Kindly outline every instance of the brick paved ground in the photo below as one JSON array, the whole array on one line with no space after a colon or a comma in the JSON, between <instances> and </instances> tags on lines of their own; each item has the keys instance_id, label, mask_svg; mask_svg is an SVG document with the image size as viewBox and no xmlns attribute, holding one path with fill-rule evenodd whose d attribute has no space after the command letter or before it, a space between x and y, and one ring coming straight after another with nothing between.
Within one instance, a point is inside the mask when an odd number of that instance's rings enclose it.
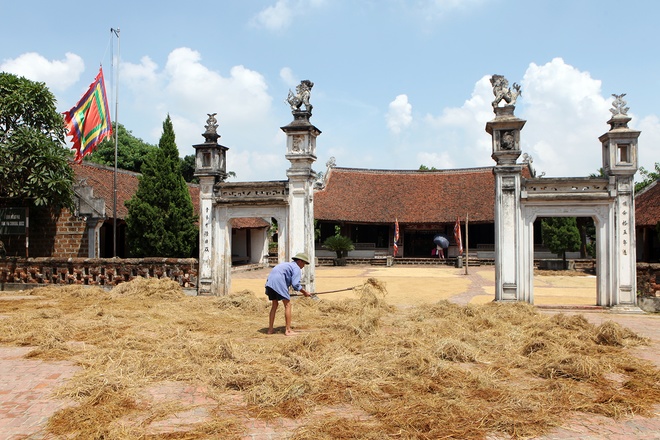
<instances>
[{"instance_id":1,"label":"brick paved ground","mask_svg":"<svg viewBox=\"0 0 660 440\"><path fill-rule=\"evenodd\" d=\"M52 390L73 376L78 368L67 362L47 362L23 358L31 349L27 347L0 347L0 440L37 440L54 438L45 435L43 429L48 418L58 410L73 403L60 400L52 396ZM539 440L616 440L639 439L643 440L660 439L660 405L654 418L634 417L616 421L608 418L587 414L577 414ZM149 401L175 400L193 408L151 425L152 434L175 432L190 424L201 422L217 403L208 397L204 388L178 383L165 383L146 391ZM580 313L593 323L598 324L606 320L613 320L652 340L652 345L635 349L635 355L651 361L660 368L660 316L645 314L615 314L587 307L560 309L562 313ZM245 417L247 433L243 440L283 440L289 437L290 433L306 420L282 419L270 422ZM493 271L493 267L471 267L470 286L449 299L463 305L494 290L493 279L487 271ZM344 414L351 411L357 417L369 417L365 414L356 414L354 409L339 406L325 409L321 412L313 413L308 417L321 417L331 412ZM268 271L237 272L234 276L263 281ZM241 406L240 396L228 394L223 404ZM558 309L543 307L542 313L556 313ZM488 440L503 440L494 436Z\"/></svg>"},{"instance_id":2,"label":"brick paved ground","mask_svg":"<svg viewBox=\"0 0 660 440\"><path fill-rule=\"evenodd\" d=\"M60 409L73 403L53 398L52 393L53 389L73 376L78 369L69 362L47 362L23 358L32 349L28 347L1 347L0 352L0 374L2 378L0 382L0 439L39 439L46 438L42 433L42 429L50 416Z\"/></svg>"}]
</instances>

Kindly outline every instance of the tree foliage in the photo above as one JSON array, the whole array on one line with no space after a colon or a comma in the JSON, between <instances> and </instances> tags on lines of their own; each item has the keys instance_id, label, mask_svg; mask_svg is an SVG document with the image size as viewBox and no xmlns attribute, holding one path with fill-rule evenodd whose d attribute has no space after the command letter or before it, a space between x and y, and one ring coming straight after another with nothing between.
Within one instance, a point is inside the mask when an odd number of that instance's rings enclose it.
<instances>
[{"instance_id":1,"label":"tree foliage","mask_svg":"<svg viewBox=\"0 0 660 440\"><path fill-rule=\"evenodd\" d=\"M339 259L346 256L349 251L354 250L354 245L352 241L349 237L341 235L341 229L339 225L335 225L335 235L329 237L323 242L323 247L332 251L336 252L337 258Z\"/></svg>"},{"instance_id":2,"label":"tree foliage","mask_svg":"<svg viewBox=\"0 0 660 440\"><path fill-rule=\"evenodd\" d=\"M348 251L354 250L354 246L351 239L348 237L339 235L335 235L329 237L324 241L323 246L328 249L332 251L336 252L337 258L341 258L346 255Z\"/></svg>"},{"instance_id":3,"label":"tree foliage","mask_svg":"<svg viewBox=\"0 0 660 440\"><path fill-rule=\"evenodd\" d=\"M181 159L181 168L183 177L186 182L199 183L199 179L194 176L196 165L196 159L194 154L189 155L185 156Z\"/></svg>"},{"instance_id":4,"label":"tree foliage","mask_svg":"<svg viewBox=\"0 0 660 440\"><path fill-rule=\"evenodd\" d=\"M113 123L113 128L117 130L117 164L118 168L135 172L141 172L141 168L147 156L153 151L158 148L154 145L148 144L141 139L136 137L121 124L117 124ZM115 140L114 136L110 139L106 139L95 149L91 155L86 156L85 160L100 164L114 167L115 155Z\"/></svg>"},{"instance_id":5,"label":"tree foliage","mask_svg":"<svg viewBox=\"0 0 660 440\"><path fill-rule=\"evenodd\" d=\"M580 234L580 238L581 242L580 247L580 257L582 258L595 257L595 246L596 230L593 218L589 217L576 217L576 225Z\"/></svg>"},{"instance_id":6,"label":"tree foliage","mask_svg":"<svg viewBox=\"0 0 660 440\"><path fill-rule=\"evenodd\" d=\"M564 261L564 267L566 267L566 252L571 252L576 251L580 248L581 240L580 233L577 226L576 218L572 217L554 217L552 218L544 218L541 223L542 235L542 239L545 246L549 248L551 252L561 256Z\"/></svg>"},{"instance_id":7,"label":"tree foliage","mask_svg":"<svg viewBox=\"0 0 660 440\"><path fill-rule=\"evenodd\" d=\"M639 173L643 180L635 183L635 191L637 192L641 190L652 183L660 178L660 163L656 161L653 171L646 170L643 166L639 168Z\"/></svg>"},{"instance_id":8,"label":"tree foliage","mask_svg":"<svg viewBox=\"0 0 660 440\"><path fill-rule=\"evenodd\" d=\"M130 201L126 202L128 208L127 225L127 236L131 255L139 257L152 256L177 257L190 257L197 241L197 231L193 206L189 191L181 173L181 165L175 140L175 134L169 114L163 124L163 131L158 147L147 156L142 166L142 173L136 193Z\"/></svg>"},{"instance_id":9,"label":"tree foliage","mask_svg":"<svg viewBox=\"0 0 660 440\"><path fill-rule=\"evenodd\" d=\"M65 147L65 129L62 115L56 111L56 99L44 83L31 81L25 78L0 71L0 174L2 181L0 188L0 198L13 199L26 206L47 206L57 209L63 207L73 209L73 193L74 173L68 162L70 154Z\"/></svg>"}]
</instances>

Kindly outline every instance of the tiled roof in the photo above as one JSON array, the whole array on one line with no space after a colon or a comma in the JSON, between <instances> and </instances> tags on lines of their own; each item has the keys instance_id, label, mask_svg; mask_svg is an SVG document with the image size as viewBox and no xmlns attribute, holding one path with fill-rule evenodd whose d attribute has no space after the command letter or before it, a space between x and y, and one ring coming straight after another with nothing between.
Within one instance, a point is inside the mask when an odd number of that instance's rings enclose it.
<instances>
[{"instance_id":1,"label":"tiled roof","mask_svg":"<svg viewBox=\"0 0 660 440\"><path fill-rule=\"evenodd\" d=\"M234 229L257 228L261 228L268 227L271 225L261 218L232 218L232 228Z\"/></svg>"},{"instance_id":2,"label":"tiled roof","mask_svg":"<svg viewBox=\"0 0 660 440\"><path fill-rule=\"evenodd\" d=\"M83 162L82 164L70 163L74 171L76 180L85 179L87 184L93 188L95 197L99 197L104 199L106 207L106 216L111 219L113 215L113 184L114 168L89 162ZM117 172L117 219L125 219L128 212L124 202L130 200L137 190L139 173L118 169ZM199 189L198 185L188 184L188 188L190 193L194 209L196 216L199 212Z\"/></svg>"},{"instance_id":3,"label":"tiled roof","mask_svg":"<svg viewBox=\"0 0 660 440\"><path fill-rule=\"evenodd\" d=\"M657 180L638 193L635 197L635 222L637 226L655 226L660 220L660 181Z\"/></svg>"},{"instance_id":4,"label":"tiled roof","mask_svg":"<svg viewBox=\"0 0 660 440\"><path fill-rule=\"evenodd\" d=\"M314 201L314 218L318 220L357 222L362 223L392 223L396 217L400 223L446 223L455 222L458 215L463 220L467 212L470 222L485 222L492 223L494 219L494 179L492 167L429 171L373 170L335 167L330 169L325 189L316 191Z\"/></svg>"},{"instance_id":5,"label":"tiled roof","mask_svg":"<svg viewBox=\"0 0 660 440\"><path fill-rule=\"evenodd\" d=\"M106 216L112 219L113 211L113 182L114 168L89 162L84 162L80 164L71 163L77 180L86 179L86 183L93 188L95 197L103 198L106 206ZM125 219L128 212L124 202L130 200L137 190L139 173L118 169L117 174L117 218ZM270 226L267 222L260 218L237 218L232 220L232 227L236 229L247 228L262 228ZM189 183L188 187L196 216L199 215L199 185Z\"/></svg>"}]
</instances>

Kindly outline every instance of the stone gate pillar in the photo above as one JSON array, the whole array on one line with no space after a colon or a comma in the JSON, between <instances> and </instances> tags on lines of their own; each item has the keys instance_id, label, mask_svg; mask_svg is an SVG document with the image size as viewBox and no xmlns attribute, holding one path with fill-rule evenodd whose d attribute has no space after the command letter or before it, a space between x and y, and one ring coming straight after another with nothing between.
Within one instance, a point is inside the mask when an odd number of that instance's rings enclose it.
<instances>
[{"instance_id":1,"label":"stone gate pillar","mask_svg":"<svg viewBox=\"0 0 660 440\"><path fill-rule=\"evenodd\" d=\"M288 239L286 243L286 260L290 260L296 253L305 252L310 258L310 264L303 270L302 283L305 289L311 292L315 291L315 256L314 233L313 185L318 174L311 168L316 158L316 137L321 134L320 130L310 123L312 105L308 102L313 84L310 80L304 80L296 87L296 94L289 92L288 101L291 107L294 119L289 125L280 128L287 134L287 149L285 157L290 161L291 167L287 170L289 197L289 212ZM300 109L305 105L305 110Z\"/></svg>"},{"instance_id":2,"label":"stone gate pillar","mask_svg":"<svg viewBox=\"0 0 660 440\"><path fill-rule=\"evenodd\" d=\"M496 118L486 123L486 130L492 137L492 157L496 162L494 169L495 189L495 301L530 301L530 298L522 298L521 279L523 258L521 258L523 221L520 200L521 179L523 165L515 163L521 154L520 143L520 132L526 122L514 116L514 104L520 89L515 83L513 92L508 87L508 82L502 76L494 75L491 79L496 100L492 103ZM500 100L505 100L508 105L498 107Z\"/></svg>"},{"instance_id":3,"label":"stone gate pillar","mask_svg":"<svg viewBox=\"0 0 660 440\"><path fill-rule=\"evenodd\" d=\"M226 152L228 148L216 143L220 136L217 132L217 121L214 114L209 114L204 135L206 142L202 144L194 145L196 152L195 172L194 176L198 177L200 184L200 215L198 274L198 294L217 294L212 291L214 285L224 285L229 276L223 269L219 274L213 271L213 267L224 268L223 253L217 251L218 241L213 227L217 222L217 215L213 205L213 195L215 183L226 180ZM214 283L213 276L217 277L220 284Z\"/></svg>"},{"instance_id":4,"label":"stone gate pillar","mask_svg":"<svg viewBox=\"0 0 660 440\"><path fill-rule=\"evenodd\" d=\"M608 304L621 307L636 306L636 263L634 185L633 179L638 167L638 139L640 132L628 128L628 123L631 119L627 114L628 109L622 95L613 95L615 99L611 110L612 116L608 123L611 127L608 132L599 137L602 145L603 170L614 184L615 192L613 234L611 241L614 245L612 255L612 289Z\"/></svg>"}]
</instances>

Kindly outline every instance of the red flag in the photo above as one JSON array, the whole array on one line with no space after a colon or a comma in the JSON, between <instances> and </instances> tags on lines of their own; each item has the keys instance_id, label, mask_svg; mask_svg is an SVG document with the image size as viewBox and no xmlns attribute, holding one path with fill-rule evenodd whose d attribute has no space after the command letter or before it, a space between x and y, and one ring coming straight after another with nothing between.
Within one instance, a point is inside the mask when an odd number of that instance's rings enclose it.
<instances>
[{"instance_id":1,"label":"red flag","mask_svg":"<svg viewBox=\"0 0 660 440\"><path fill-rule=\"evenodd\" d=\"M463 251L462 241L459 216L457 219L454 228L454 236L458 249L459 256L460 255L462 255Z\"/></svg>"},{"instance_id":2,"label":"red flag","mask_svg":"<svg viewBox=\"0 0 660 440\"><path fill-rule=\"evenodd\" d=\"M112 134L112 129L109 110L106 95L103 72L101 67L98 74L86 93L82 97L76 105L69 111L64 113L66 127L73 143L72 149L76 150L74 161L78 163L82 162L83 157L91 153L101 141Z\"/></svg>"},{"instance_id":3,"label":"red flag","mask_svg":"<svg viewBox=\"0 0 660 440\"><path fill-rule=\"evenodd\" d=\"M393 252L393 256L396 256L398 252L399 231L399 228L398 219L395 219L395 230L394 237Z\"/></svg>"}]
</instances>

